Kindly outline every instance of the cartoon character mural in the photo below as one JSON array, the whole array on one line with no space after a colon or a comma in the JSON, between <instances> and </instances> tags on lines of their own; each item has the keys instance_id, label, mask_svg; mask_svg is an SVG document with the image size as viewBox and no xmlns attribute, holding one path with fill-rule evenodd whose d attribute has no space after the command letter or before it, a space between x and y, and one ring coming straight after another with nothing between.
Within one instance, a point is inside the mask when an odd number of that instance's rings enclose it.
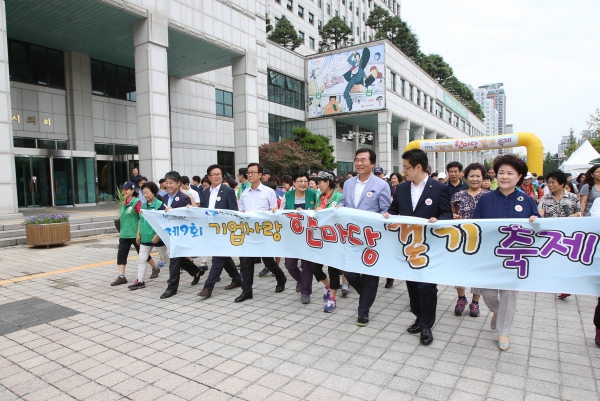
<instances>
[{"instance_id":1,"label":"cartoon character mural","mask_svg":"<svg viewBox=\"0 0 600 401\"><path fill-rule=\"evenodd\" d=\"M385 59L384 44L377 45L345 51L314 58L308 60L308 75L309 117L319 117L323 115L374 110L385 108ZM370 56L375 53L375 57Z\"/></svg>"}]
</instances>

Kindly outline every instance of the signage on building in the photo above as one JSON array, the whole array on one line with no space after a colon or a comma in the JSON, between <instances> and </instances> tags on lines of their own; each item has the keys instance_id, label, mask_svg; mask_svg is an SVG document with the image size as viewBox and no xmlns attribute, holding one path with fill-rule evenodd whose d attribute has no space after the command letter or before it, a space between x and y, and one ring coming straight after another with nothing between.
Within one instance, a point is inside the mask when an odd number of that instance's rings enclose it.
<instances>
[{"instance_id":1,"label":"signage on building","mask_svg":"<svg viewBox=\"0 0 600 401\"><path fill-rule=\"evenodd\" d=\"M372 46L344 51L308 60L308 102L309 118L327 115L360 112L385 108L385 64L384 43Z\"/></svg>"},{"instance_id":2,"label":"signage on building","mask_svg":"<svg viewBox=\"0 0 600 401\"><path fill-rule=\"evenodd\" d=\"M469 121L469 114L467 109L463 105L450 95L444 91L441 87L437 87L437 99L443 102L446 106L459 115L467 121Z\"/></svg>"},{"instance_id":3,"label":"signage on building","mask_svg":"<svg viewBox=\"0 0 600 401\"><path fill-rule=\"evenodd\" d=\"M488 149L511 148L519 146L518 143L518 134L508 134L506 135L491 136L479 138L449 139L441 139L420 141L420 148L425 151L432 152L446 152L472 150L482 151Z\"/></svg>"}]
</instances>

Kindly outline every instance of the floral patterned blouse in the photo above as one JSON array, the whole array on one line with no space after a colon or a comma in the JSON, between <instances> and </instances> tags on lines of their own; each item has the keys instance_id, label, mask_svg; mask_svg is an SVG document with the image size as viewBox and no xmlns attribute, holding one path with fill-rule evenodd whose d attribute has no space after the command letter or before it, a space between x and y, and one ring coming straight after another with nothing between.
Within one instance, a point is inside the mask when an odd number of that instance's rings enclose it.
<instances>
[{"instance_id":1,"label":"floral patterned blouse","mask_svg":"<svg viewBox=\"0 0 600 401\"><path fill-rule=\"evenodd\" d=\"M473 197L468 193L468 190L462 190L462 191L455 193L451 199L451 205L455 207L456 211L456 214L460 215L462 219L471 219L476 206L481 196L490 191L483 190L478 194Z\"/></svg>"},{"instance_id":2,"label":"floral patterned blouse","mask_svg":"<svg viewBox=\"0 0 600 401\"><path fill-rule=\"evenodd\" d=\"M552 193L543 196L540 201L539 205L539 209L544 210L544 218L563 217L568 217L565 212L565 206L568 207L569 215L575 213L582 212L580 201L576 194L565 191L563 197L557 202Z\"/></svg>"}]
</instances>

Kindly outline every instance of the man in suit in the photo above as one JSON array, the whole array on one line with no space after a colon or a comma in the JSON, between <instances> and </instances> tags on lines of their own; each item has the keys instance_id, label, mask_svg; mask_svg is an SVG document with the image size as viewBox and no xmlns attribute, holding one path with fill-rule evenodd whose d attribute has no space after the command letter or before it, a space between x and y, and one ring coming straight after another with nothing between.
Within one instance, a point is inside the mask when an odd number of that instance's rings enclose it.
<instances>
[{"instance_id":1,"label":"man in suit","mask_svg":"<svg viewBox=\"0 0 600 401\"><path fill-rule=\"evenodd\" d=\"M234 190L228 186L222 185L223 175L223 170L221 166L214 164L207 168L207 174L211 182L211 186L202 192L200 207L212 209L223 209L237 211L238 205L236 195ZM224 268L232 279L232 283L225 287L226 291L241 286L242 279L231 257L213 256L212 261L212 266L208 277L204 284L204 289L197 294L205 299L211 296L215 285L220 279L223 270Z\"/></svg>"},{"instance_id":2,"label":"man in suit","mask_svg":"<svg viewBox=\"0 0 600 401\"><path fill-rule=\"evenodd\" d=\"M163 299L171 297L177 293L180 277L180 269L187 271L193 278L192 285L197 285L204 272L187 257L170 258L168 286L166 290L159 298ZM191 204L190 198L185 194L179 190L181 182L181 177L179 173L175 171L170 171L165 176L165 187L168 193L162 197L162 201L165 206L165 213L172 209L186 207Z\"/></svg>"},{"instance_id":3,"label":"man in suit","mask_svg":"<svg viewBox=\"0 0 600 401\"><path fill-rule=\"evenodd\" d=\"M358 175L345 181L342 196L339 207L345 207L368 211L382 214L387 212L391 202L390 186L386 182L376 177L373 172L376 162L376 153L371 149L363 148L356 151L354 163L355 169ZM363 327L369 323L369 311L374 302L380 277L364 274L344 272L344 276L360 295L357 325Z\"/></svg>"},{"instance_id":4,"label":"man in suit","mask_svg":"<svg viewBox=\"0 0 600 401\"><path fill-rule=\"evenodd\" d=\"M393 202L384 216L399 215L418 217L426 219L431 223L441 220L450 220L453 216L451 208L449 191L447 186L429 177L427 172L428 160L426 153L419 149L412 149L402 154L403 168L407 180L397 186ZM406 330L412 334L421 333L420 341L424 345L429 345L434 340L431 329L435 322L437 299L437 285L432 283L425 283L410 281L406 281L410 302L411 311L416 317L415 323Z\"/></svg>"}]
</instances>

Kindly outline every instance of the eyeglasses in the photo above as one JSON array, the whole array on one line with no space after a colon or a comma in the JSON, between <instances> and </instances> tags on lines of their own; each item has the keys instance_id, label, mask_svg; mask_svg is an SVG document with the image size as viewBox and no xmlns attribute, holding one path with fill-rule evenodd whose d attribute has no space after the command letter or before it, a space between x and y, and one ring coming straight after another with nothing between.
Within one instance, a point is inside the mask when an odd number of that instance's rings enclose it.
<instances>
[{"instance_id":1,"label":"eyeglasses","mask_svg":"<svg viewBox=\"0 0 600 401\"><path fill-rule=\"evenodd\" d=\"M403 171L407 171L411 169L415 169L413 168L415 167L409 166L408 167L403 165L402 167Z\"/></svg>"},{"instance_id":2,"label":"eyeglasses","mask_svg":"<svg viewBox=\"0 0 600 401\"><path fill-rule=\"evenodd\" d=\"M215 174L210 174L211 177L218 177L223 175L221 173L217 173Z\"/></svg>"},{"instance_id":3,"label":"eyeglasses","mask_svg":"<svg viewBox=\"0 0 600 401\"><path fill-rule=\"evenodd\" d=\"M247 175L251 175L258 174L260 173L257 171L249 171L248 170Z\"/></svg>"}]
</instances>

